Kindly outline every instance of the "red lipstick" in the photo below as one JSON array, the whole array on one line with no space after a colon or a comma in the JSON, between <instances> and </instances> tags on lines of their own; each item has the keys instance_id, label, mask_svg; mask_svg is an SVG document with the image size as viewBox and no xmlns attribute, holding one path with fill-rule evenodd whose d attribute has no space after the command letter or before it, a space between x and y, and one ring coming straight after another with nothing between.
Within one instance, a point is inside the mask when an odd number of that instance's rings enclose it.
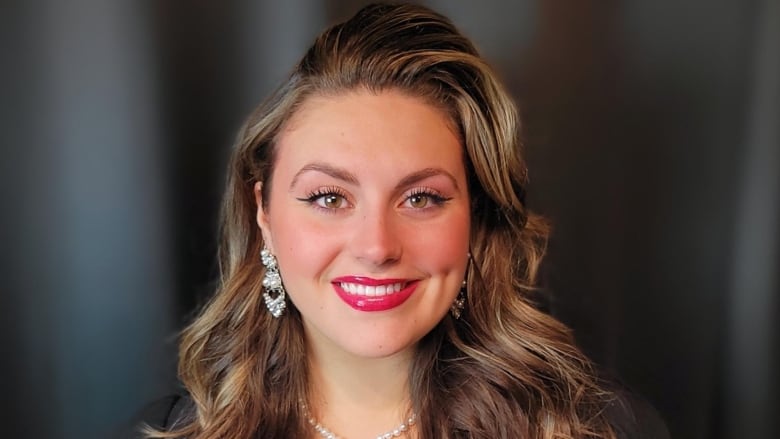
<instances>
[{"instance_id":1,"label":"red lipstick","mask_svg":"<svg viewBox=\"0 0 780 439\"><path fill-rule=\"evenodd\" d=\"M416 289L418 282L405 279L376 279L360 276L344 276L333 279L332 284L338 296L347 304L354 309L369 312L390 310L401 305L411 296Z\"/></svg>"}]
</instances>

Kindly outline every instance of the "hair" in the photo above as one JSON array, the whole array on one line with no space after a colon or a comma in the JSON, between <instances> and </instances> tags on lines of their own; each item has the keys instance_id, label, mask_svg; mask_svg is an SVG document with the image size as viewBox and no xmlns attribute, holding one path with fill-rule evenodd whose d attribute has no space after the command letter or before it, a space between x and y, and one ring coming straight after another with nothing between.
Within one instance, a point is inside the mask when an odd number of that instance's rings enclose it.
<instances>
[{"instance_id":1,"label":"hair","mask_svg":"<svg viewBox=\"0 0 780 439\"><path fill-rule=\"evenodd\" d=\"M263 305L261 281L265 272L258 255L264 244L255 219L254 183L261 182L266 201L278 136L297 109L311 96L335 96L357 90L402 92L442 109L457 129L462 144L471 204L470 264L467 270L467 302L459 321L448 315L418 343L410 372L410 389L419 439L462 438L614 438L614 433L603 413L611 395L600 387L592 366L575 345L569 328L537 309L531 297L549 229L542 217L526 210L524 198L527 173L520 151L518 114L512 100L469 40L446 18L422 6L381 4L366 6L349 19L322 32L282 86L252 114L240 132L231 162L222 212L220 257L221 281L215 296L183 334L180 349L179 377L193 399L193 412L167 432L152 432L151 437L185 437L201 439L307 437L311 432L298 404L307 394L306 346L300 313L291 305L283 317L275 320Z\"/></svg>"}]
</instances>

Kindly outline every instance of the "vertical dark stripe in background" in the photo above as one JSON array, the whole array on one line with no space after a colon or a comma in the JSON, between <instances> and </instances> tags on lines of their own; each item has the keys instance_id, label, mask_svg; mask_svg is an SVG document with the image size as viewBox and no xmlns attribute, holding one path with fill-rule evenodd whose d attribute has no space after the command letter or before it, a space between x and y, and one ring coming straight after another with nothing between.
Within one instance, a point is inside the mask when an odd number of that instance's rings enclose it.
<instances>
[{"instance_id":1,"label":"vertical dark stripe in background","mask_svg":"<svg viewBox=\"0 0 780 439\"><path fill-rule=\"evenodd\" d=\"M778 270L780 266L780 144L780 12L780 2L764 0L757 5L757 18L753 29L754 43L749 50L751 54L748 108L744 115L744 135L740 147L744 152L736 185L738 190L736 227L733 235L734 245L732 268L732 280L727 301L726 333L723 363L723 410L719 415L727 437L772 438L778 435L776 418L778 406L778 321Z\"/></svg>"}]
</instances>

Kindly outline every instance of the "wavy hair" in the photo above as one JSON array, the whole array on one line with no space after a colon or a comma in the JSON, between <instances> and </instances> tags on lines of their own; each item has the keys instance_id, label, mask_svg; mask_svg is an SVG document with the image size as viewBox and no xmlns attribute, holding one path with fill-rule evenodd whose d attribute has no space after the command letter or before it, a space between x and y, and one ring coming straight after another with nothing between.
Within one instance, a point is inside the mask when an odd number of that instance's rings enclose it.
<instances>
[{"instance_id":1,"label":"wavy hair","mask_svg":"<svg viewBox=\"0 0 780 439\"><path fill-rule=\"evenodd\" d=\"M278 135L296 110L312 95L334 96L360 88L378 93L384 90L399 91L441 108L459 131L467 170L472 215L466 310L458 321L448 315L418 343L410 372L410 389L413 407L418 416L417 437L421 439L462 438L614 438L614 433L603 413L610 396L599 385L589 362L575 346L570 331L560 322L538 310L531 299L538 267L546 246L548 227L542 218L525 209L524 190L527 178L518 138L519 122L515 105L470 41L446 18L420 5L369 5L348 20L323 31L278 91L252 114L241 131L231 160L222 213L220 257L221 280L215 296L183 334L180 349L179 377L194 401L192 413L166 432L151 432L149 437L230 438L240 439L308 437L311 431L300 410L299 401L307 395L306 347L301 317L293 305L282 319L274 319L264 308L261 281L265 270L257 257L264 243L255 219L254 183L260 181L264 192L268 191Z\"/></svg>"}]
</instances>

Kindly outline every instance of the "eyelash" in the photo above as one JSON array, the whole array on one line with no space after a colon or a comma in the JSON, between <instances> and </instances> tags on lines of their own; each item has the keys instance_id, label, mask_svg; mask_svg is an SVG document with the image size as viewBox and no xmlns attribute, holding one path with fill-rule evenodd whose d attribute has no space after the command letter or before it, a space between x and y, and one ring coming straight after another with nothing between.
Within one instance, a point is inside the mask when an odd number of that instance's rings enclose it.
<instances>
[{"instance_id":1,"label":"eyelash","mask_svg":"<svg viewBox=\"0 0 780 439\"><path fill-rule=\"evenodd\" d=\"M298 198L299 201L305 202L319 209L330 212L336 210L331 208L320 206L316 201L328 196L335 196L340 197L343 201L348 203L347 196L343 191L336 187L325 187L323 188L319 188L309 193L306 197Z\"/></svg>"},{"instance_id":2,"label":"eyelash","mask_svg":"<svg viewBox=\"0 0 780 439\"><path fill-rule=\"evenodd\" d=\"M447 197L442 196L439 192L432 189L426 188L417 188L412 190L412 191L409 195L405 197L404 202L405 203L414 197L419 196L423 196L427 197L429 201L433 203L434 207L440 206L453 198ZM423 207L421 209L425 209L428 207Z\"/></svg>"},{"instance_id":3,"label":"eyelash","mask_svg":"<svg viewBox=\"0 0 780 439\"><path fill-rule=\"evenodd\" d=\"M349 203L346 194L340 189L336 187L319 188L311 192L302 198L298 198L299 201L305 202L318 209L328 212L332 212L339 209L335 208L330 208L319 205L318 200L328 196L336 196L341 198L345 203ZM422 196L427 198L434 205L411 209L423 210L441 206L452 199L451 197L444 197L439 192L429 188L414 188L405 198L402 204L406 204L412 198Z\"/></svg>"}]
</instances>

